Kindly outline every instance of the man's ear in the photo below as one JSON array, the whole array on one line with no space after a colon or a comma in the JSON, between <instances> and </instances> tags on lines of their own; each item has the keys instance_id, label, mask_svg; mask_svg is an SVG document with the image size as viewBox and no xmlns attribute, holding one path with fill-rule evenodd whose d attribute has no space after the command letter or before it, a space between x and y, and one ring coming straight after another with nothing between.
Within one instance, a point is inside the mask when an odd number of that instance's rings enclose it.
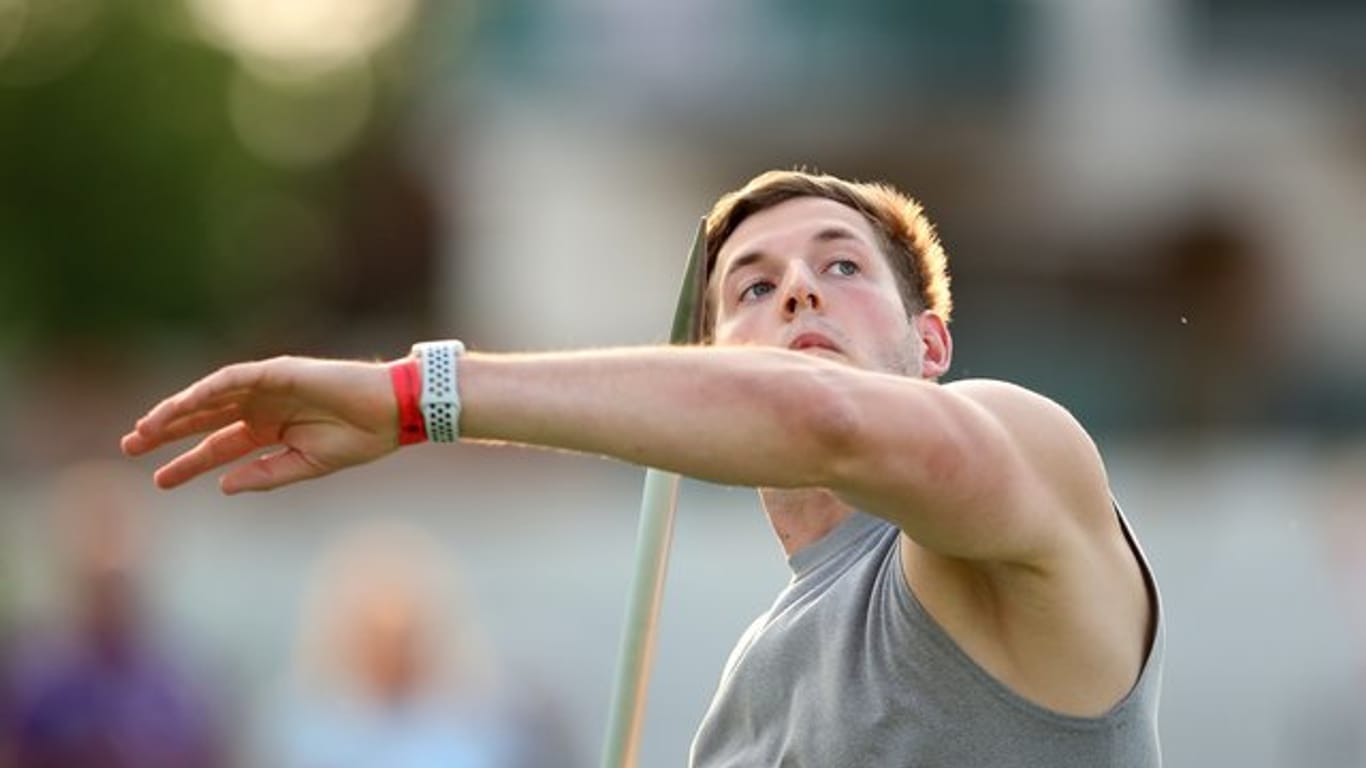
<instances>
[{"instance_id":1,"label":"man's ear","mask_svg":"<svg viewBox=\"0 0 1366 768\"><path fill-rule=\"evenodd\" d=\"M913 322L916 331L923 344L924 352L922 360L922 377L926 379L937 379L948 371L952 358L952 338L944 320L934 312L927 310L916 315Z\"/></svg>"}]
</instances>

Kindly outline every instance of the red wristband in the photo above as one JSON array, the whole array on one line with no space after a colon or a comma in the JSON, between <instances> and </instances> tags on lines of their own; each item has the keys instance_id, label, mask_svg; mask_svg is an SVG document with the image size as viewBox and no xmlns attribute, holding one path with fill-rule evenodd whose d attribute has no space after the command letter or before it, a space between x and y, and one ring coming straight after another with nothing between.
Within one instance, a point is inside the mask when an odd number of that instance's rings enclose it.
<instances>
[{"instance_id":1,"label":"red wristband","mask_svg":"<svg viewBox=\"0 0 1366 768\"><path fill-rule=\"evenodd\" d=\"M398 409L399 445L409 445L424 442L428 439L420 406L421 377L418 359L409 357L390 363L391 380Z\"/></svg>"}]
</instances>

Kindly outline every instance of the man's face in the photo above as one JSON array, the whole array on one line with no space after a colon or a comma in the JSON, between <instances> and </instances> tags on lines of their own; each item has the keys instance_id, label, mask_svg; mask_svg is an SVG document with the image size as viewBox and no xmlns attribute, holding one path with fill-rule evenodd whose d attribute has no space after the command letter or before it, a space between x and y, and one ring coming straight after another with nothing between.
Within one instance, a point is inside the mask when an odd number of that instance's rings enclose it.
<instances>
[{"instance_id":1,"label":"man's face","mask_svg":"<svg viewBox=\"0 0 1366 768\"><path fill-rule=\"evenodd\" d=\"M837 360L862 368L919 377L924 375L925 343L918 330L921 318L909 319L898 292L896 281L869 222L857 211L826 198L806 197L789 200L745 218L723 245L715 264L715 344L751 344L778 346Z\"/></svg>"}]
</instances>

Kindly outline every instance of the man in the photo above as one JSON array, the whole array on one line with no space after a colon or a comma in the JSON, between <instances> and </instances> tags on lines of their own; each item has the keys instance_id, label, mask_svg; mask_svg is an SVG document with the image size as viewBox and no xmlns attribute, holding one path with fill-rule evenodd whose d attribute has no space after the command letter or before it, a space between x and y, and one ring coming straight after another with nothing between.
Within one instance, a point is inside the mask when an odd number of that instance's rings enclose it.
<instances>
[{"instance_id":1,"label":"man","mask_svg":"<svg viewBox=\"0 0 1366 768\"><path fill-rule=\"evenodd\" d=\"M950 299L943 251L918 204L888 188L799 173L771 172L719 200L707 219L707 346L622 349L534 355L426 354L422 375L450 384L453 416L427 420L427 429L446 430L453 420L463 438L514 442L600 454L716 482L756 487L794 571L793 582L736 646L693 746L696 766L1037 766L1158 765L1156 710L1163 645L1157 594L1142 556L1111 498L1102 462L1089 436L1062 407L1030 391L997 381L936 382L951 364ZM156 472L156 483L168 488L269 445L280 450L227 471L220 483L225 493L272 488L378 458L396 449L405 407L392 365L280 358L224 368L156 406L122 442L131 456L201 431L212 434Z\"/></svg>"}]
</instances>

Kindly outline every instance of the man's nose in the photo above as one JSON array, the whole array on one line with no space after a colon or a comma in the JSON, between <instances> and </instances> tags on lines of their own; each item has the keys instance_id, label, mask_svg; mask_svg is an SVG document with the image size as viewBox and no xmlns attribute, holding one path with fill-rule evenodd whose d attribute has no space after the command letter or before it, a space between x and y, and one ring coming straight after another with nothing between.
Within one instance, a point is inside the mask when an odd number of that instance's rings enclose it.
<instances>
[{"instance_id":1,"label":"man's nose","mask_svg":"<svg viewBox=\"0 0 1366 768\"><path fill-rule=\"evenodd\" d=\"M818 311L822 310L822 298L816 280L808 267L804 263L796 262L789 268L783 282L782 308L785 316L789 318L795 317L800 311L811 310Z\"/></svg>"}]
</instances>

